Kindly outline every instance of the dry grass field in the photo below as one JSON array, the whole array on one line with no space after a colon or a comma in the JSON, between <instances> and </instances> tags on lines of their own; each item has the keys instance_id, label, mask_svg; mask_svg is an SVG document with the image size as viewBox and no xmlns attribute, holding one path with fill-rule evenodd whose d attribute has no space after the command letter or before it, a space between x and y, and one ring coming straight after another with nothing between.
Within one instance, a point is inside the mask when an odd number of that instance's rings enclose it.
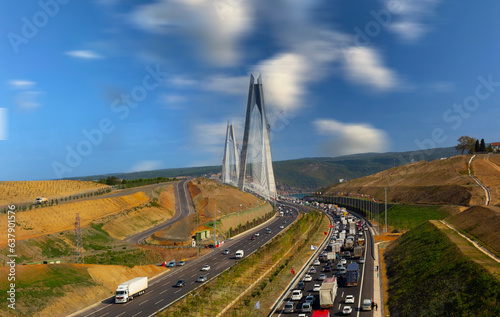
<instances>
[{"instance_id":1,"label":"dry grass field","mask_svg":"<svg viewBox=\"0 0 500 317\"><path fill-rule=\"evenodd\" d=\"M142 192L138 192L132 195L81 201L37 209L30 210L16 213L16 240L21 240L63 231L74 229L76 216L76 212L80 214L81 224L82 228L97 219L124 211L141 205L149 202L150 198ZM3 213L0 217L0 226L7 229L7 215ZM7 237L6 235L0 238L0 245L5 244Z\"/></svg>"},{"instance_id":2,"label":"dry grass field","mask_svg":"<svg viewBox=\"0 0 500 317\"><path fill-rule=\"evenodd\" d=\"M347 192L368 194L383 202L384 196L384 188L388 187L388 202L409 203L453 205L467 206L484 202L484 194L480 187L467 175L467 162L470 156L463 155L451 157L446 159L429 162L422 161L397 167L368 176L331 186L322 190L324 192Z\"/></svg>"},{"instance_id":3,"label":"dry grass field","mask_svg":"<svg viewBox=\"0 0 500 317\"><path fill-rule=\"evenodd\" d=\"M71 195L108 187L107 185L86 181L60 180L56 180L54 181L0 181L0 206L3 205L30 202L34 202L37 197L44 196L50 199L54 199Z\"/></svg>"},{"instance_id":4,"label":"dry grass field","mask_svg":"<svg viewBox=\"0 0 500 317\"><path fill-rule=\"evenodd\" d=\"M500 155L486 155L482 154L475 157L472 163L472 168L475 176L486 186L490 189L491 199L490 205L500 205Z\"/></svg>"}]
</instances>

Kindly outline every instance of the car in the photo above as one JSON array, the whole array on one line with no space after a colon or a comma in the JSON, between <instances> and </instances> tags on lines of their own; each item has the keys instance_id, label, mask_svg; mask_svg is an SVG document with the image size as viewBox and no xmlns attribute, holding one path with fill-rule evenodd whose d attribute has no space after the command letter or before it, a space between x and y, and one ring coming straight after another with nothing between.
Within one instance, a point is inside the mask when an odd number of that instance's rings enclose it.
<instances>
[{"instance_id":1,"label":"car","mask_svg":"<svg viewBox=\"0 0 500 317\"><path fill-rule=\"evenodd\" d=\"M301 290L293 290L292 292L291 299L292 301L299 300L299 302L302 298L303 294Z\"/></svg>"},{"instance_id":2,"label":"car","mask_svg":"<svg viewBox=\"0 0 500 317\"><path fill-rule=\"evenodd\" d=\"M175 261L170 261L167 265L167 267L175 267L176 263Z\"/></svg>"},{"instance_id":3,"label":"car","mask_svg":"<svg viewBox=\"0 0 500 317\"><path fill-rule=\"evenodd\" d=\"M364 299L362 303L362 310L371 310L372 308L372 300L370 299Z\"/></svg>"},{"instance_id":4,"label":"car","mask_svg":"<svg viewBox=\"0 0 500 317\"><path fill-rule=\"evenodd\" d=\"M341 264L343 265L347 264L347 262L345 258L342 258L340 261Z\"/></svg>"},{"instance_id":5,"label":"car","mask_svg":"<svg viewBox=\"0 0 500 317\"><path fill-rule=\"evenodd\" d=\"M342 273L338 272L336 274L335 272L335 277L337 277L339 279L343 278L343 277Z\"/></svg>"},{"instance_id":6,"label":"car","mask_svg":"<svg viewBox=\"0 0 500 317\"><path fill-rule=\"evenodd\" d=\"M284 307L284 313L293 313L295 310L295 304L292 302L287 302Z\"/></svg>"},{"instance_id":7,"label":"car","mask_svg":"<svg viewBox=\"0 0 500 317\"><path fill-rule=\"evenodd\" d=\"M309 271L309 273L314 274L316 273L316 269L313 267L311 267Z\"/></svg>"},{"instance_id":8,"label":"car","mask_svg":"<svg viewBox=\"0 0 500 317\"><path fill-rule=\"evenodd\" d=\"M210 268L210 265L204 265L201 269L201 271L206 271L210 270L211 266Z\"/></svg>"},{"instance_id":9,"label":"car","mask_svg":"<svg viewBox=\"0 0 500 317\"><path fill-rule=\"evenodd\" d=\"M345 302L346 304L351 303L349 304L354 304L355 300L355 299L354 295L346 295Z\"/></svg>"},{"instance_id":10,"label":"car","mask_svg":"<svg viewBox=\"0 0 500 317\"><path fill-rule=\"evenodd\" d=\"M312 303L308 302L306 302L302 304L301 312L302 311L304 313L308 312L312 312Z\"/></svg>"},{"instance_id":11,"label":"car","mask_svg":"<svg viewBox=\"0 0 500 317\"><path fill-rule=\"evenodd\" d=\"M363 232L361 231L357 234L361 237L363 236Z\"/></svg>"},{"instance_id":12,"label":"car","mask_svg":"<svg viewBox=\"0 0 500 317\"><path fill-rule=\"evenodd\" d=\"M344 306L343 310L342 311L343 314L346 315L350 315L352 312L352 310L351 306Z\"/></svg>"},{"instance_id":13,"label":"car","mask_svg":"<svg viewBox=\"0 0 500 317\"><path fill-rule=\"evenodd\" d=\"M230 253L230 250L229 249L225 249L223 252L224 255L226 255Z\"/></svg>"},{"instance_id":14,"label":"car","mask_svg":"<svg viewBox=\"0 0 500 317\"><path fill-rule=\"evenodd\" d=\"M256 237L260 236L260 233L258 232L256 233L255 234Z\"/></svg>"},{"instance_id":15,"label":"car","mask_svg":"<svg viewBox=\"0 0 500 317\"><path fill-rule=\"evenodd\" d=\"M200 276L197 280L197 282L202 283L206 281L208 280L206 279L208 279L206 275L204 275Z\"/></svg>"},{"instance_id":16,"label":"car","mask_svg":"<svg viewBox=\"0 0 500 317\"><path fill-rule=\"evenodd\" d=\"M313 295L308 295L305 300L305 302L310 302L308 303L314 304L315 298L315 296Z\"/></svg>"},{"instance_id":17,"label":"car","mask_svg":"<svg viewBox=\"0 0 500 317\"><path fill-rule=\"evenodd\" d=\"M322 281L326 279L326 274L320 274L318 278L318 280Z\"/></svg>"},{"instance_id":18,"label":"car","mask_svg":"<svg viewBox=\"0 0 500 317\"><path fill-rule=\"evenodd\" d=\"M365 259L363 257L359 258L359 261L358 262L362 264L365 263Z\"/></svg>"},{"instance_id":19,"label":"car","mask_svg":"<svg viewBox=\"0 0 500 317\"><path fill-rule=\"evenodd\" d=\"M319 260L320 259L316 259L313 263L313 265L318 266L321 264Z\"/></svg>"},{"instance_id":20,"label":"car","mask_svg":"<svg viewBox=\"0 0 500 317\"><path fill-rule=\"evenodd\" d=\"M350 257L351 255L350 251L346 251L345 253L345 257Z\"/></svg>"},{"instance_id":21,"label":"car","mask_svg":"<svg viewBox=\"0 0 500 317\"><path fill-rule=\"evenodd\" d=\"M282 225L280 225L280 229L284 229L284 226Z\"/></svg>"},{"instance_id":22,"label":"car","mask_svg":"<svg viewBox=\"0 0 500 317\"><path fill-rule=\"evenodd\" d=\"M321 285L319 284L314 284L313 288L313 292L319 292Z\"/></svg>"},{"instance_id":23,"label":"car","mask_svg":"<svg viewBox=\"0 0 500 317\"><path fill-rule=\"evenodd\" d=\"M257 237L253 236L249 239L251 240L255 240L256 238Z\"/></svg>"},{"instance_id":24,"label":"car","mask_svg":"<svg viewBox=\"0 0 500 317\"><path fill-rule=\"evenodd\" d=\"M331 272L332 270L331 266L328 265L324 267L323 270L325 272Z\"/></svg>"},{"instance_id":25,"label":"car","mask_svg":"<svg viewBox=\"0 0 500 317\"><path fill-rule=\"evenodd\" d=\"M305 283L302 281L301 281L297 283L297 289L302 290L304 290L305 286Z\"/></svg>"},{"instance_id":26,"label":"car","mask_svg":"<svg viewBox=\"0 0 500 317\"><path fill-rule=\"evenodd\" d=\"M345 267L341 267L339 270L339 273L344 274L346 274L346 268Z\"/></svg>"},{"instance_id":27,"label":"car","mask_svg":"<svg viewBox=\"0 0 500 317\"><path fill-rule=\"evenodd\" d=\"M308 282L312 281L312 276L308 274L306 274L303 279L304 282Z\"/></svg>"},{"instance_id":28,"label":"car","mask_svg":"<svg viewBox=\"0 0 500 317\"><path fill-rule=\"evenodd\" d=\"M182 287L186 285L186 283L184 279L179 279L176 284L176 287Z\"/></svg>"},{"instance_id":29,"label":"car","mask_svg":"<svg viewBox=\"0 0 500 317\"><path fill-rule=\"evenodd\" d=\"M337 264L337 269L341 270L339 269L343 268L343 266L341 262L340 262L338 263Z\"/></svg>"},{"instance_id":30,"label":"car","mask_svg":"<svg viewBox=\"0 0 500 317\"><path fill-rule=\"evenodd\" d=\"M266 234L271 234L271 230L270 229L266 231L268 233Z\"/></svg>"},{"instance_id":31,"label":"car","mask_svg":"<svg viewBox=\"0 0 500 317\"><path fill-rule=\"evenodd\" d=\"M176 264L179 266L184 266L185 265L185 261L181 261Z\"/></svg>"}]
</instances>

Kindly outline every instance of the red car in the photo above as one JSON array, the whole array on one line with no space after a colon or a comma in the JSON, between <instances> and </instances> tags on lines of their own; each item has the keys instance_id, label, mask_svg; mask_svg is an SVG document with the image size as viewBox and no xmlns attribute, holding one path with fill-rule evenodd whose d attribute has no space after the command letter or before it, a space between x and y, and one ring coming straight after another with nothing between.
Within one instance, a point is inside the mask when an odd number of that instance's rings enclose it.
<instances>
[{"instance_id":1,"label":"red car","mask_svg":"<svg viewBox=\"0 0 500 317\"><path fill-rule=\"evenodd\" d=\"M255 240L256 239L255 236L253 236L249 239L251 240Z\"/></svg>"}]
</instances>

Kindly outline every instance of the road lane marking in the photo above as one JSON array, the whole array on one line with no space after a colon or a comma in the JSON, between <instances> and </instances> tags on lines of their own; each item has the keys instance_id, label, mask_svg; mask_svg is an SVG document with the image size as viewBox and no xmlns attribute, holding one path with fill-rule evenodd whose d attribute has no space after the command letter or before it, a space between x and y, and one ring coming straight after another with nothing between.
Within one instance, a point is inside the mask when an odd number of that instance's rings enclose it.
<instances>
[{"instance_id":1,"label":"road lane marking","mask_svg":"<svg viewBox=\"0 0 500 317\"><path fill-rule=\"evenodd\" d=\"M139 305L139 306L147 302L149 300L144 300L146 301L142 301Z\"/></svg>"},{"instance_id":2,"label":"road lane marking","mask_svg":"<svg viewBox=\"0 0 500 317\"><path fill-rule=\"evenodd\" d=\"M138 315L142 314L142 311L138 312L138 313L133 315L132 317L138 316Z\"/></svg>"},{"instance_id":3,"label":"road lane marking","mask_svg":"<svg viewBox=\"0 0 500 317\"><path fill-rule=\"evenodd\" d=\"M160 295L168 291L167 289L159 293Z\"/></svg>"},{"instance_id":4,"label":"road lane marking","mask_svg":"<svg viewBox=\"0 0 500 317\"><path fill-rule=\"evenodd\" d=\"M109 313L110 312L106 313L100 317L103 317L109 314Z\"/></svg>"},{"instance_id":5,"label":"road lane marking","mask_svg":"<svg viewBox=\"0 0 500 317\"><path fill-rule=\"evenodd\" d=\"M177 293L181 291L182 289L183 288L179 289L180 290L173 292L176 293Z\"/></svg>"},{"instance_id":6,"label":"road lane marking","mask_svg":"<svg viewBox=\"0 0 500 317\"><path fill-rule=\"evenodd\" d=\"M163 301L165 299L162 299L158 301L154 304L156 305Z\"/></svg>"},{"instance_id":7,"label":"road lane marking","mask_svg":"<svg viewBox=\"0 0 500 317\"><path fill-rule=\"evenodd\" d=\"M118 317L126 313L127 312L124 312L120 314L115 317Z\"/></svg>"}]
</instances>

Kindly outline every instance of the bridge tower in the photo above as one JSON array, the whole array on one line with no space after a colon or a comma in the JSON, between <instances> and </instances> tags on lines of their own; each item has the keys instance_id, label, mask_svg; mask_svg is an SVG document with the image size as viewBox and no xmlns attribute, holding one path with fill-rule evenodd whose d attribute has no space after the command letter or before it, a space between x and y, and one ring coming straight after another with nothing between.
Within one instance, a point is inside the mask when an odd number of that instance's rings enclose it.
<instances>
[{"instance_id":1,"label":"bridge tower","mask_svg":"<svg viewBox=\"0 0 500 317\"><path fill-rule=\"evenodd\" d=\"M238 185L238 177L240 170L240 162L238 146L236 139L235 134L234 126L228 122L226 134L226 138L222 168L222 183L231 185L236 186Z\"/></svg>"},{"instance_id":2,"label":"bridge tower","mask_svg":"<svg viewBox=\"0 0 500 317\"><path fill-rule=\"evenodd\" d=\"M256 81L253 75L250 76L250 82L244 133L242 148L241 153L238 187L242 190L250 191L258 194L267 199L273 199L276 195L276 187L272 163L269 135L270 126L267 120L265 109L263 88L261 76Z\"/></svg>"}]
</instances>

